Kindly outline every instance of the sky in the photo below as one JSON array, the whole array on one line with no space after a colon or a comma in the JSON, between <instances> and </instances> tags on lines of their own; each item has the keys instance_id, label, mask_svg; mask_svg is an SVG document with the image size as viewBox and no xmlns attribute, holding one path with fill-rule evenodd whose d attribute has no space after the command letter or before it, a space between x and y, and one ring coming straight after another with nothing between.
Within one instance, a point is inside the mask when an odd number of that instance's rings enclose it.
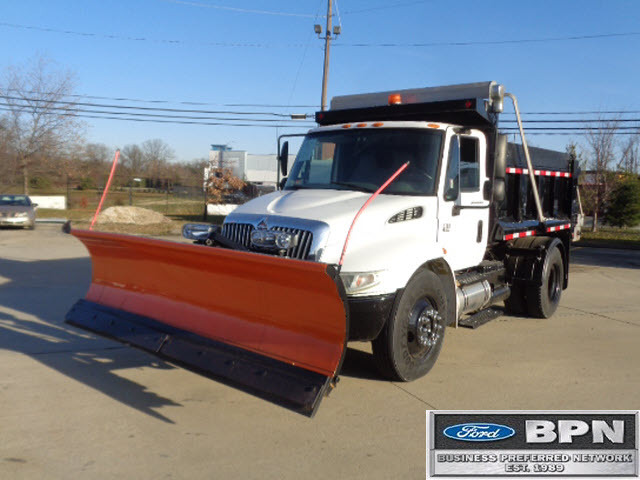
<instances>
[{"instance_id":1,"label":"sky","mask_svg":"<svg viewBox=\"0 0 640 480\"><path fill-rule=\"evenodd\" d=\"M22 65L39 55L51 60L57 69L73 71L77 94L132 99L128 101L84 99L96 103L184 109L273 112L282 114L314 112L320 104L324 42L313 33L314 23L325 25L327 0L289 0L268 2L253 0L0 0L0 72L12 65ZM328 96L491 80L497 80L518 97L522 112L640 110L640 1L636 0L502 0L445 2L434 0L337 0L333 20L343 31L331 47ZM255 127L145 123L102 119L85 119L87 140L117 147L161 137L175 150L177 161L207 157L210 144L224 144L256 154L274 153L277 134L306 131L306 126L291 128ZM562 150L570 140L580 141L580 136L539 135L528 138L531 145ZM574 40L465 45L450 45L458 43L564 38L607 34L625 35ZM228 104L280 105L276 107L236 107ZM166 103L143 103L136 100L161 100ZM207 105L186 105L180 102L199 102Z\"/></svg>"}]
</instances>

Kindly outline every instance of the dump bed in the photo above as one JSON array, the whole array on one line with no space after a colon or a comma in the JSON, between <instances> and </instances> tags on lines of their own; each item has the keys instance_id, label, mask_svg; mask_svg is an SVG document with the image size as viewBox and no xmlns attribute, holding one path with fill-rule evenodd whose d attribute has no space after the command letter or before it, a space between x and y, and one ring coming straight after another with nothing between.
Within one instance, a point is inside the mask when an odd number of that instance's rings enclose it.
<instances>
[{"instance_id":1,"label":"dump bed","mask_svg":"<svg viewBox=\"0 0 640 480\"><path fill-rule=\"evenodd\" d=\"M509 143L507 148L506 171L506 198L498 207L498 228L494 240L508 240L519 237L572 229L577 214L576 195L578 168L575 162L567 153L535 147L528 147L545 220L542 224L538 221L533 191L522 144Z\"/></svg>"}]
</instances>

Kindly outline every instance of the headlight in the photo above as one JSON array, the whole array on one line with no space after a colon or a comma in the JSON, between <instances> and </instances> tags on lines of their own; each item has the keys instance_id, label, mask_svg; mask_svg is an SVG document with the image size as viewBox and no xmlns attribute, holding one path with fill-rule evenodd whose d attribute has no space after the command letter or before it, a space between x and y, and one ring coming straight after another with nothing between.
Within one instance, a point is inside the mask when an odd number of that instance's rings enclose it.
<instances>
[{"instance_id":1,"label":"headlight","mask_svg":"<svg viewBox=\"0 0 640 480\"><path fill-rule=\"evenodd\" d=\"M379 284L381 280L382 271L374 271L372 272L349 272L341 273L340 275L346 290L346 294L353 294L362 292Z\"/></svg>"},{"instance_id":2,"label":"headlight","mask_svg":"<svg viewBox=\"0 0 640 480\"><path fill-rule=\"evenodd\" d=\"M195 240L206 240L210 234L216 228L212 225L202 224L185 224L182 230L182 234L184 238Z\"/></svg>"},{"instance_id":3,"label":"headlight","mask_svg":"<svg viewBox=\"0 0 640 480\"><path fill-rule=\"evenodd\" d=\"M297 237L289 233L284 232L280 232L276 235L275 242L276 246L281 249L288 249L295 246L297 242L296 243Z\"/></svg>"},{"instance_id":4,"label":"headlight","mask_svg":"<svg viewBox=\"0 0 640 480\"><path fill-rule=\"evenodd\" d=\"M288 249L296 246L298 241L298 236L290 233L270 230L262 230L254 230L251 234L251 241L252 245L262 248L271 249L275 247L281 250L288 250Z\"/></svg>"}]
</instances>

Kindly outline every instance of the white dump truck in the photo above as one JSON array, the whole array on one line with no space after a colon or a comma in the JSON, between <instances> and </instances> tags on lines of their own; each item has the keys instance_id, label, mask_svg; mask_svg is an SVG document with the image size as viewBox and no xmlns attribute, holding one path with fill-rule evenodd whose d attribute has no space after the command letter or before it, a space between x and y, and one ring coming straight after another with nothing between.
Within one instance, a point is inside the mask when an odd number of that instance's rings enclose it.
<instances>
[{"instance_id":1,"label":"white dump truck","mask_svg":"<svg viewBox=\"0 0 640 480\"><path fill-rule=\"evenodd\" d=\"M570 239L576 226L573 212L576 184L575 165L566 154L535 148L529 150L523 137L521 149L506 143L506 136L498 133L498 115L503 110L504 88L493 82L334 97L329 111L316 113L317 127L306 134L291 170L287 172L288 143L281 151L282 190L243 204L227 217L219 235L248 250L339 265L347 235L356 214L374 191L406 161L409 167L377 197L358 219L348 243L340 273L348 298L350 317L349 340L373 340L373 355L382 373L395 380L412 380L425 374L433 365L442 346L446 325L477 326L501 314L490 306L505 301L509 311L539 317L552 316L568 281Z\"/></svg>"},{"instance_id":2,"label":"white dump truck","mask_svg":"<svg viewBox=\"0 0 640 480\"><path fill-rule=\"evenodd\" d=\"M91 292L67 315L70 323L120 340L204 373L233 383L312 416L323 396L335 386L349 340L372 341L374 362L385 377L406 382L423 376L432 368L441 350L447 326L477 327L501 315L504 306L511 313L547 318L553 315L568 284L570 244L581 226L576 200L577 164L563 153L527 147L515 97L494 81L469 84L334 97L329 110L316 113L317 126L306 134L289 172L289 144L279 142L280 190L245 203L227 216L222 226L187 224L182 233L197 245L182 245L95 232L72 232L88 246L95 264ZM521 144L508 144L497 123L506 97L512 99L521 135Z\"/></svg>"}]
</instances>

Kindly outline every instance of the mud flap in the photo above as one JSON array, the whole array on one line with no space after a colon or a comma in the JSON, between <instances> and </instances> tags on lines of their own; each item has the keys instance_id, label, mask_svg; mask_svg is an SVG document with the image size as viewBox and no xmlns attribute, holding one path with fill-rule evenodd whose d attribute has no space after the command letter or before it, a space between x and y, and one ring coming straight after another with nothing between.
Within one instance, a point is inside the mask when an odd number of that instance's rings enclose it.
<instances>
[{"instance_id":1,"label":"mud flap","mask_svg":"<svg viewBox=\"0 0 640 480\"><path fill-rule=\"evenodd\" d=\"M183 244L108 233L72 230L72 234L83 242L91 254L93 269L91 286L85 299L77 302L67 314L68 323L128 344L205 375L212 377L309 416L315 413L321 400L334 385L345 354L348 328L348 310L344 288L335 268L329 265L197 245Z\"/></svg>"}]
</instances>

